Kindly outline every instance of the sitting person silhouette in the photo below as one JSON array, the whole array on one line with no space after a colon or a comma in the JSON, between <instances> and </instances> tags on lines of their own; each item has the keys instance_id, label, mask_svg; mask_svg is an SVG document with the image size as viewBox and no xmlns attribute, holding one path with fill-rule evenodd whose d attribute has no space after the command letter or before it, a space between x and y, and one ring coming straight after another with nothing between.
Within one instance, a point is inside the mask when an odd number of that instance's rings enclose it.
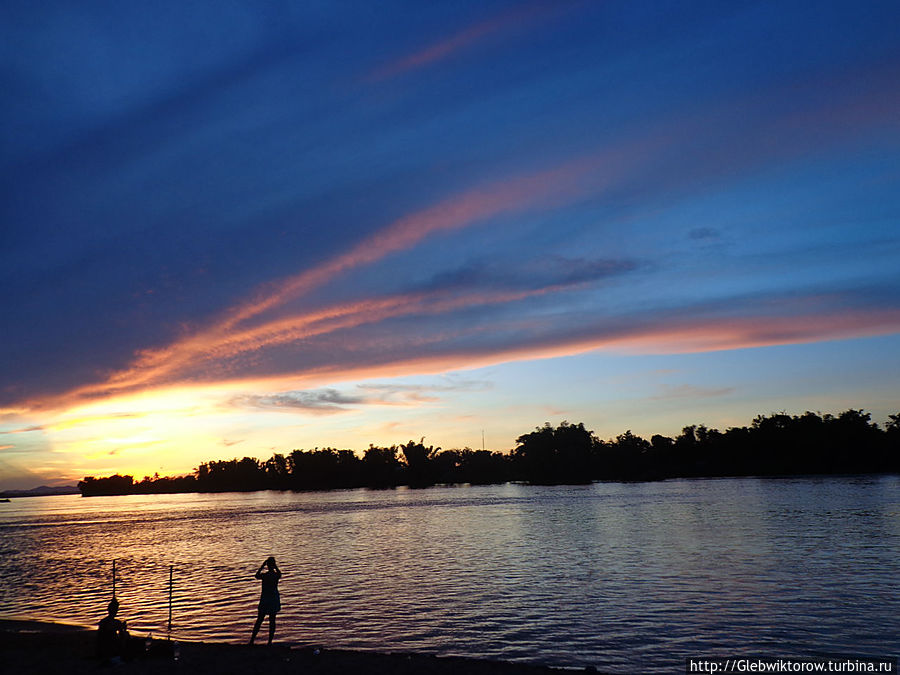
<instances>
[{"instance_id":1,"label":"sitting person silhouette","mask_svg":"<svg viewBox=\"0 0 900 675\"><path fill-rule=\"evenodd\" d=\"M276 627L276 614L281 609L279 592L277 586L282 574L278 568L274 557L269 556L255 573L255 578L260 579L262 583L261 594L258 607L258 614L249 644L253 645L265 616L269 615L269 624L268 645L271 645ZM263 572L263 567L268 567L268 571Z\"/></svg>"},{"instance_id":2,"label":"sitting person silhouette","mask_svg":"<svg viewBox=\"0 0 900 675\"><path fill-rule=\"evenodd\" d=\"M106 661L115 662L120 662L126 655L129 639L126 622L119 620L115 618L119 608L119 603L115 597L109 602L107 609L108 615L100 620L98 627L97 642L97 650L98 656Z\"/></svg>"}]
</instances>

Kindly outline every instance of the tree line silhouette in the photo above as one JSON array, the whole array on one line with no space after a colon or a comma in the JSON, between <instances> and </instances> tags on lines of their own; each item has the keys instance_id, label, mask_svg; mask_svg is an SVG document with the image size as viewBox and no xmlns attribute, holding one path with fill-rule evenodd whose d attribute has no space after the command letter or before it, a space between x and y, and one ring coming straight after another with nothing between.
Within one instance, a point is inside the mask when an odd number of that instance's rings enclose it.
<instances>
[{"instance_id":1,"label":"tree line silhouette","mask_svg":"<svg viewBox=\"0 0 900 675\"><path fill-rule=\"evenodd\" d=\"M276 490L320 490L346 488L388 488L404 485L415 488L444 484L489 484L520 481L536 484L581 484L599 480L650 480L691 477L778 476L811 474L900 473L900 414L890 416L883 429L865 411L851 409L836 415L808 412L793 416L783 413L755 417L750 426L730 428L723 432L700 425L686 426L676 438L653 434L649 441L628 431L610 440L600 440L581 423L546 424L516 439L516 447L509 453L466 448L445 450L424 445L424 439L390 447L370 446L361 457L353 451L328 448L277 453L263 462L251 457L201 463L192 475L173 477L152 476L136 482L132 476L86 477L77 484L83 496L162 493Z\"/></svg>"}]
</instances>

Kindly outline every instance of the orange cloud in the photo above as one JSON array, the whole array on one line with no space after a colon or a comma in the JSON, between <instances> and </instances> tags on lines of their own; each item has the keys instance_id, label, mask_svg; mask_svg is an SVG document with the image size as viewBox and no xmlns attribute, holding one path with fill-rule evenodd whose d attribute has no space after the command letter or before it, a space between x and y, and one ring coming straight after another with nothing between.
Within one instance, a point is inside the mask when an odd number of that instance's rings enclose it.
<instances>
[{"instance_id":1,"label":"orange cloud","mask_svg":"<svg viewBox=\"0 0 900 675\"><path fill-rule=\"evenodd\" d=\"M692 121L670 120L640 137L548 168L490 181L458 193L397 220L338 255L310 269L263 287L250 299L236 305L217 320L190 333L168 345L139 352L131 365L101 381L85 385L56 399L31 403L43 407L149 389L178 382L253 379L236 359L258 354L264 349L398 317L443 312L481 304L500 304L559 289L495 292L452 296L433 293L414 293L343 303L284 316L284 306L349 272L410 249L432 236L467 229L494 218L567 204L588 195L595 196L611 185L621 185L654 161L679 135L672 132L692 129L709 120L702 115ZM519 340L520 347L495 347L454 357L452 343L436 358L453 360L450 369L470 366L482 359L494 363L511 358L541 358L542 351L572 353L599 348L633 352L692 352L782 344L895 332L897 328L890 311L868 314L853 311L805 317L802 321L779 316L673 322L669 320L647 318L647 328L598 331L594 338L556 336L543 341ZM337 363L322 365L317 373L355 371L356 366ZM284 379L293 381L312 372L288 372ZM741 160L730 158L731 163L752 162L753 156ZM418 363L414 354L408 363Z\"/></svg>"},{"instance_id":2,"label":"orange cloud","mask_svg":"<svg viewBox=\"0 0 900 675\"><path fill-rule=\"evenodd\" d=\"M275 391L298 386L318 386L322 384L390 377L439 374L462 369L471 369L518 361L572 356L592 351L640 354L668 354L731 350L877 336L900 332L900 310L841 310L787 317L759 315L741 318L700 318L636 320L632 326L606 330L599 326L591 334L550 336L531 340L524 338L520 344L508 347L488 348L448 349L436 355L419 354L377 363L353 364L337 363L271 377L228 380L220 384L234 389L242 386L258 390ZM418 341L420 348L447 340L448 334ZM493 330L489 328L473 328L471 332Z\"/></svg>"},{"instance_id":3,"label":"orange cloud","mask_svg":"<svg viewBox=\"0 0 900 675\"><path fill-rule=\"evenodd\" d=\"M560 9L559 3L551 3L546 5L535 4L515 9L473 24L448 36L438 40L412 53L395 60L371 72L366 79L371 82L383 81L406 73L424 68L449 58L456 54L485 41L490 37L517 27L536 25L538 20Z\"/></svg>"},{"instance_id":4,"label":"orange cloud","mask_svg":"<svg viewBox=\"0 0 900 675\"><path fill-rule=\"evenodd\" d=\"M329 282L343 273L378 261L391 254L410 249L431 235L467 228L494 217L569 202L607 180L617 164L627 164L626 157L633 156L623 149L570 161L547 170L524 174L478 186L397 220L342 254L315 267L266 287L252 299L233 308L220 320L163 348L140 352L130 367L114 374L103 382L84 386L68 394L76 398L104 395L158 384L197 363L321 333L414 311L426 299L409 296L361 302L327 308L293 317L272 319L260 325L243 328L244 324ZM486 299L481 302L499 302L505 299ZM607 171L601 176L596 176L600 167ZM469 298L468 303L478 303L478 298ZM594 180L586 180L593 173Z\"/></svg>"},{"instance_id":5,"label":"orange cloud","mask_svg":"<svg viewBox=\"0 0 900 675\"><path fill-rule=\"evenodd\" d=\"M45 425L55 450L68 456L81 456L83 474L121 470L107 464L110 451L128 452L130 462L152 452L154 470L186 471L221 445L223 434L231 433L234 409L246 407L248 396L262 398L304 388L385 377L434 374L518 361L564 357L597 350L632 353L676 353L723 350L860 337L900 332L900 310L844 310L824 309L788 316L791 306L758 303L755 316L738 317L692 316L637 316L586 327L550 319L541 327L528 318L528 328L520 330L513 345L492 340L497 324L461 325L454 334L390 335L395 344L382 351L366 352L373 342L365 330L344 335L344 351L354 362L338 356L329 363L307 366L268 377L241 376L177 384L152 384L131 393L115 393L88 401L69 398L56 400L57 409L49 409L49 400L41 413L50 416ZM391 405L391 392L364 389L358 396L378 405ZM405 396L417 392L400 390L400 402L407 405L428 405L427 397ZM527 321L510 321L498 329L514 335ZM665 393L677 395L723 393L677 390ZM800 298L796 305L815 306L817 298ZM263 442L258 439L250 452ZM165 432L156 439L158 429Z\"/></svg>"},{"instance_id":6,"label":"orange cloud","mask_svg":"<svg viewBox=\"0 0 900 675\"><path fill-rule=\"evenodd\" d=\"M608 342L606 346L631 353L689 353L730 350L825 341L891 334L900 331L900 310L893 309L877 310L839 309L833 312L786 316L752 316L694 321L687 320L663 324L650 329L618 337Z\"/></svg>"},{"instance_id":7,"label":"orange cloud","mask_svg":"<svg viewBox=\"0 0 900 675\"><path fill-rule=\"evenodd\" d=\"M400 294L385 298L333 306L324 309L283 318L250 328L233 331L218 341L209 341L202 352L176 354L176 358L152 368L137 368L116 375L107 382L82 387L66 395L64 399L71 400L110 395L159 386L184 374L183 369L198 369L204 364L210 365L210 376L198 378L205 381L222 376L224 364L243 355L254 354L260 350L342 330L379 322L387 319L413 315L435 315L475 306L510 303L567 289L571 284L558 284L535 289L521 290L480 291L456 294L441 290L420 293ZM130 379L126 376L130 373L135 375Z\"/></svg>"}]
</instances>

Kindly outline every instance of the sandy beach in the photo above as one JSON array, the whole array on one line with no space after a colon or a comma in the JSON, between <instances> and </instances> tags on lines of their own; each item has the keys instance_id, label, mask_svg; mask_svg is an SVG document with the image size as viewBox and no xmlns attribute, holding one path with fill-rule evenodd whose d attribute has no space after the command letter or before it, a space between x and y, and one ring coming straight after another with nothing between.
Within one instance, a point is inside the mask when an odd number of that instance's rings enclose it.
<instances>
[{"instance_id":1,"label":"sandy beach","mask_svg":"<svg viewBox=\"0 0 900 675\"><path fill-rule=\"evenodd\" d=\"M116 665L103 664L95 657L95 631L77 626L31 621L0 620L0 649L4 672L78 675L82 673L120 672L138 675L179 672L215 675L247 675L251 674L284 675L295 673L330 675L346 674L449 675L467 674L480 675L535 675L565 672L558 669L538 666L452 657L439 657L417 654L389 654L306 648L301 649L275 645L271 647L193 642L179 642L179 658L176 662L170 655L157 654Z\"/></svg>"}]
</instances>

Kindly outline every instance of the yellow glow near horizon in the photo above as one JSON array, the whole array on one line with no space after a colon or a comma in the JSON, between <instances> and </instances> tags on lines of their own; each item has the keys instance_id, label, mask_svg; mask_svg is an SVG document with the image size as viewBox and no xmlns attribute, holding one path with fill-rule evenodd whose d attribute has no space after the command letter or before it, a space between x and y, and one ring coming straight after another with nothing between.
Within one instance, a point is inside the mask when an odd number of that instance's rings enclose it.
<instances>
[{"instance_id":1,"label":"yellow glow near horizon","mask_svg":"<svg viewBox=\"0 0 900 675\"><path fill-rule=\"evenodd\" d=\"M332 443L358 450L380 439L363 436L363 429L371 429L371 409L382 409L378 403L368 405L366 410L348 410L337 416L318 416L274 410L245 409L240 402L240 396L281 393L300 383L295 380L272 379L155 389L127 395L111 397L65 408L32 413L29 418L40 422L40 428L53 453L70 467L69 477L75 479L90 475L130 474L137 480L148 475L180 475L192 472L201 462L245 455L265 459L275 452L287 452L304 444L312 425L317 440L326 436L330 440L307 442L308 447ZM386 401L382 404L396 409L398 404ZM358 423L346 425L348 414Z\"/></svg>"},{"instance_id":2,"label":"yellow glow near horizon","mask_svg":"<svg viewBox=\"0 0 900 675\"><path fill-rule=\"evenodd\" d=\"M208 459L209 449L216 444L218 436L211 427L212 423L220 424L227 411L221 404L221 397L211 388L170 388L143 392L127 396L104 399L49 413L42 427L54 453L66 456L71 464L73 474L92 475L115 473L130 473L137 479L157 472L178 473L190 472L199 462Z\"/></svg>"},{"instance_id":3,"label":"yellow glow near horizon","mask_svg":"<svg viewBox=\"0 0 900 675\"><path fill-rule=\"evenodd\" d=\"M265 459L273 453L328 445L362 451L371 443L387 446L426 434L442 435L446 447L460 447L474 439L450 420L439 398L370 398L360 405L340 405L341 414L329 415L328 410L256 405L253 398L324 387L365 385L366 381L381 383L523 361L545 360L592 352L633 353L681 353L726 350L890 332L900 319L896 312L867 313L862 311L838 316L772 318L762 323L748 320L716 321L685 321L635 330L623 335L499 350L410 357L402 361L368 366L336 367L264 377L164 386L88 399L78 391L34 403L32 407L0 410L0 414L20 425L5 432L16 447L20 437L44 454L25 470L56 480L125 473L139 479L148 474L175 475L189 473L202 462L245 455ZM529 417L525 422L493 419L491 424L500 429L527 428L535 421ZM512 431L495 449L508 449L516 433ZM814 337L806 334L804 329L814 325Z\"/></svg>"}]
</instances>

